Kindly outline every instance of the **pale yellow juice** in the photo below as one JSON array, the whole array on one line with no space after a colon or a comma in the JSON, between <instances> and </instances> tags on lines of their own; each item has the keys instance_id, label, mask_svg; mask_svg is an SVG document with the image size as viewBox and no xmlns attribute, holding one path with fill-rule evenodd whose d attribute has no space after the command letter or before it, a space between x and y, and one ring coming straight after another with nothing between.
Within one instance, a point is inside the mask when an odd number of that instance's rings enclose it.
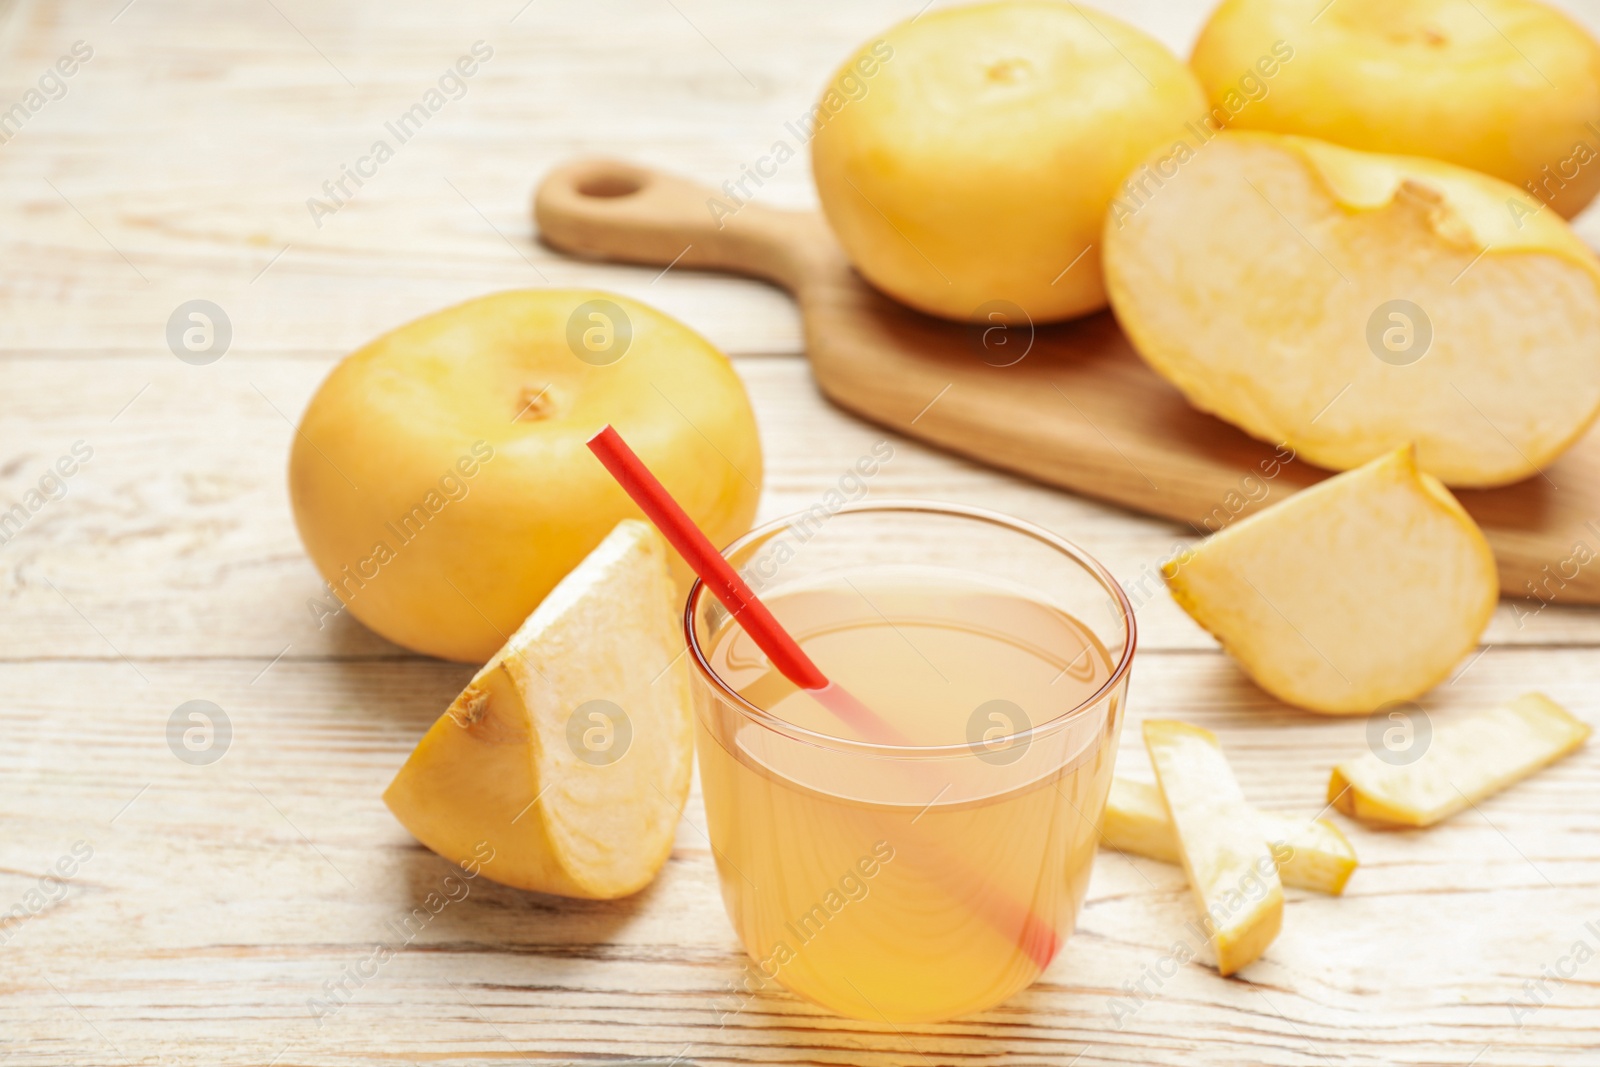
<instances>
[{"instance_id":1,"label":"pale yellow juice","mask_svg":"<svg viewBox=\"0 0 1600 1067\"><path fill-rule=\"evenodd\" d=\"M1095 696L1112 676L1114 662L1086 625L1019 589L939 571L902 568L891 574L881 569L765 597L774 613L829 678L852 692L914 746L950 746L946 753L915 759L764 726L705 688L700 693L699 753L709 822L724 900L751 958L753 986L770 979L840 1014L891 1022L947 1018L989 1008L1034 980L1070 931L1089 878L1110 773L1121 706L1060 719ZM735 692L782 723L846 742L870 742L776 672L741 627L723 622L707 642L708 664ZM1006 746L997 741L1032 725L1033 738Z\"/></svg>"}]
</instances>

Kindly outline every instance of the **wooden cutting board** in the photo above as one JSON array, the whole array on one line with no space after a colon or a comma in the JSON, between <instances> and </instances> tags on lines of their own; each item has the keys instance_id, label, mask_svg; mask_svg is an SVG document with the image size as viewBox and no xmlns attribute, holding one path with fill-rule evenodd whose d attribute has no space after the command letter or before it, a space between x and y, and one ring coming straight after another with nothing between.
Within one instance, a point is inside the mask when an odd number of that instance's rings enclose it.
<instances>
[{"instance_id":1,"label":"wooden cutting board","mask_svg":"<svg viewBox=\"0 0 1600 1067\"><path fill-rule=\"evenodd\" d=\"M769 280L794 294L802 312L809 359L820 389L839 406L900 433L1048 483L1211 532L1330 474L1192 408L1136 355L1109 311L1064 324L1032 328L1023 321L986 329L932 318L884 298L853 270L820 215L745 205L716 220L707 204L726 195L676 177L614 160L579 160L552 171L534 194L533 212L541 235L551 246L574 255L634 263L727 271ZM1593 432L1541 475L1509 487L1455 493L1484 529L1498 558L1503 593L1568 603L1600 603L1600 438Z\"/></svg>"}]
</instances>

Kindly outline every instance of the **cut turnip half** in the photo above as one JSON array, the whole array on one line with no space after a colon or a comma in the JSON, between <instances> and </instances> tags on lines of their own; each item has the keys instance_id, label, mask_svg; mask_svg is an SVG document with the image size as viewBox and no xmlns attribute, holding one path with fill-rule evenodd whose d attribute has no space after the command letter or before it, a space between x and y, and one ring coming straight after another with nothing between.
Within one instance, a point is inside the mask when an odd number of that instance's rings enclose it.
<instances>
[{"instance_id":1,"label":"cut turnip half","mask_svg":"<svg viewBox=\"0 0 1600 1067\"><path fill-rule=\"evenodd\" d=\"M1111 302L1135 349L1194 405L1323 467L1348 470L1408 442L1416 445L1420 466L1449 485L1479 487L1511 483L1539 472L1582 434L1600 409L1600 262L1555 213L1507 183L1440 161L1361 152L1302 137L1224 131L1198 147L1182 145L1135 171L1108 215L1103 255Z\"/></svg>"}]
</instances>

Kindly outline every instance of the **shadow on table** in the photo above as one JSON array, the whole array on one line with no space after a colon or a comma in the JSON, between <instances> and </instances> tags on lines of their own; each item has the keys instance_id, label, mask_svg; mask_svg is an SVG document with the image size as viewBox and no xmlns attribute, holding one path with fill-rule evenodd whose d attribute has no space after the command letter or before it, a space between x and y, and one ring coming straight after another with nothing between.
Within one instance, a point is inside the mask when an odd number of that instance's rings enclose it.
<instances>
[{"instance_id":1,"label":"shadow on table","mask_svg":"<svg viewBox=\"0 0 1600 1067\"><path fill-rule=\"evenodd\" d=\"M411 907L395 928L396 936L433 951L473 952L554 957L565 959L607 959L631 954L627 945L617 945L619 932L650 906L660 880L631 896L610 902L572 899L500 885L482 874L474 877L419 844L400 852L396 877L406 885L404 905Z\"/></svg>"}]
</instances>

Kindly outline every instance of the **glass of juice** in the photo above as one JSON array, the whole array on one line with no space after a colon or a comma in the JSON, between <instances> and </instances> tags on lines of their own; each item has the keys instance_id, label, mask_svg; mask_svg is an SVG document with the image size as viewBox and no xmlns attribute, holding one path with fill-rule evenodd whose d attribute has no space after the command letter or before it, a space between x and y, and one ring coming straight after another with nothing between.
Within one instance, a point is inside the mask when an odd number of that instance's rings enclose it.
<instances>
[{"instance_id":1,"label":"glass of juice","mask_svg":"<svg viewBox=\"0 0 1600 1067\"><path fill-rule=\"evenodd\" d=\"M684 622L694 674L698 751L711 840L726 908L750 958L747 990L771 980L840 1015L885 1022L943 1020L987 1009L1034 981L1071 931L1088 882L1111 776L1136 634L1132 606L1109 572L1082 551L1041 528L982 510L938 503L890 502L813 509L755 529L724 552L826 676L873 711L873 729L856 730L778 672L745 631L699 582L690 593Z\"/></svg>"}]
</instances>

